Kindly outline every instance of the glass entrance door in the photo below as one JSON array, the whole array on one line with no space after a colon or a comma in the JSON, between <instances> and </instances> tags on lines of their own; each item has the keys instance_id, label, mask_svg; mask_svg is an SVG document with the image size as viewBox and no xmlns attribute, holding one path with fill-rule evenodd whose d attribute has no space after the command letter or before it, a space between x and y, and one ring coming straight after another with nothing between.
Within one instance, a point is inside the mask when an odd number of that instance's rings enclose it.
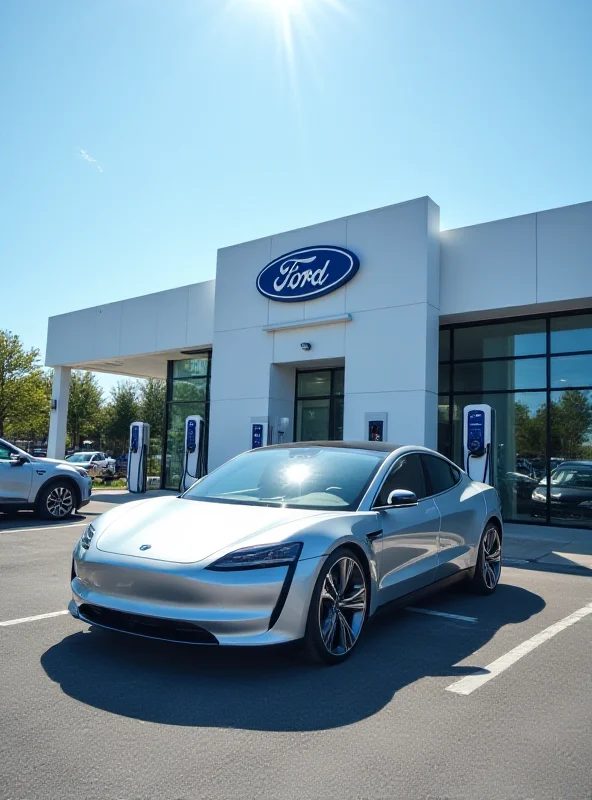
<instances>
[{"instance_id":1,"label":"glass entrance door","mask_svg":"<svg viewBox=\"0 0 592 800\"><path fill-rule=\"evenodd\" d=\"M298 372L296 383L296 420L295 441L343 440L343 420L344 368L331 368L320 370Z\"/></svg>"}]
</instances>

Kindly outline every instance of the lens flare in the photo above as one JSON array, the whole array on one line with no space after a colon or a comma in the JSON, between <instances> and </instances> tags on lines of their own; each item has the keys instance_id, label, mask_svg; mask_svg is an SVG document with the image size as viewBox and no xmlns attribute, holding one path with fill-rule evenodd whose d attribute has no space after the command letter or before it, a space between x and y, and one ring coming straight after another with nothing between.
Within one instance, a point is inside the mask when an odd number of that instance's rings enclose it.
<instances>
[{"instance_id":1,"label":"lens flare","mask_svg":"<svg viewBox=\"0 0 592 800\"><path fill-rule=\"evenodd\" d=\"M306 465L300 464L296 464L287 468L285 472L287 480L291 483L301 483L308 477L310 473L310 469Z\"/></svg>"}]
</instances>

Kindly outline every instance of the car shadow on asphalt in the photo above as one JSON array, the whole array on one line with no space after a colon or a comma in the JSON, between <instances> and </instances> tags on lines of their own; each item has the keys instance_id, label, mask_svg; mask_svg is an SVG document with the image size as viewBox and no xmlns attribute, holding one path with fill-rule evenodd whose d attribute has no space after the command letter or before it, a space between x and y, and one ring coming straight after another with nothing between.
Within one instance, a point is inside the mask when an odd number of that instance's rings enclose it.
<instances>
[{"instance_id":1,"label":"car shadow on asphalt","mask_svg":"<svg viewBox=\"0 0 592 800\"><path fill-rule=\"evenodd\" d=\"M140 500L154 499L160 497L174 497L178 495L178 492L166 490L150 490L146 493L138 494L131 493L126 490L110 490L108 488L93 492L90 499L92 503L105 503L111 505L115 504L117 505Z\"/></svg>"},{"instance_id":2,"label":"car shadow on asphalt","mask_svg":"<svg viewBox=\"0 0 592 800\"><path fill-rule=\"evenodd\" d=\"M453 679L479 671L478 666L455 666L486 644L501 627L522 623L546 606L541 596L513 585L500 584L495 596L474 598L465 594L464 613L479 617L477 625L410 613L399 609L384 609L369 622L356 651L345 663L331 668L311 665L294 658L293 648L234 648L200 647L164 643L91 628L69 636L46 651L40 661L46 673L69 696L92 707L134 719L170 725L232 728L268 731L306 731L328 729L355 723L380 711L400 689L425 677L442 676ZM448 597L458 605L459 592L453 590L438 597Z\"/></svg>"}]
</instances>

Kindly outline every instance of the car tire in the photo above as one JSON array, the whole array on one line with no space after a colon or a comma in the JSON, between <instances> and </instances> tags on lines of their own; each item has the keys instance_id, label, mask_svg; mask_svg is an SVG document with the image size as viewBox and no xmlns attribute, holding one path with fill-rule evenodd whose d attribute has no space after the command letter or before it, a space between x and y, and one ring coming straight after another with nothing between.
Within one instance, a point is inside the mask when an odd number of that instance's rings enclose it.
<instances>
[{"instance_id":1,"label":"car tire","mask_svg":"<svg viewBox=\"0 0 592 800\"><path fill-rule=\"evenodd\" d=\"M502 536L498 525L493 522L489 522L486 527L479 543L479 550L475 572L469 582L469 588L473 593L481 595L491 595L496 589L501 576L502 556Z\"/></svg>"},{"instance_id":2,"label":"car tire","mask_svg":"<svg viewBox=\"0 0 592 800\"><path fill-rule=\"evenodd\" d=\"M41 489L38 502L38 513L41 518L51 520L63 520L69 518L76 509L76 493L72 484L66 481L57 481Z\"/></svg>"},{"instance_id":3,"label":"car tire","mask_svg":"<svg viewBox=\"0 0 592 800\"><path fill-rule=\"evenodd\" d=\"M359 556L348 548L340 548L330 555L324 563L314 588L308 613L305 636L303 642L303 653L307 659L329 665L335 665L342 662L351 655L360 638L368 615L369 595L369 588L367 575Z\"/></svg>"}]
</instances>

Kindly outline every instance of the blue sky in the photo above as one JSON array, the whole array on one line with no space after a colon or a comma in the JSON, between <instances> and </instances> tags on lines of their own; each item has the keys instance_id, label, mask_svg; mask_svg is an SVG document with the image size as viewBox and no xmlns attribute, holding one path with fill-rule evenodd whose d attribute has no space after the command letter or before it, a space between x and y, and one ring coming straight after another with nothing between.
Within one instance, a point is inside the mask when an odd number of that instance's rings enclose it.
<instances>
[{"instance_id":1,"label":"blue sky","mask_svg":"<svg viewBox=\"0 0 592 800\"><path fill-rule=\"evenodd\" d=\"M592 47L592 3L588 0L173 0L85 0L3 0L0 6L0 269L3 300L0 326L18 333L28 346L44 348L48 315L213 278L218 247L428 194L440 205L443 229L592 199Z\"/></svg>"}]
</instances>

